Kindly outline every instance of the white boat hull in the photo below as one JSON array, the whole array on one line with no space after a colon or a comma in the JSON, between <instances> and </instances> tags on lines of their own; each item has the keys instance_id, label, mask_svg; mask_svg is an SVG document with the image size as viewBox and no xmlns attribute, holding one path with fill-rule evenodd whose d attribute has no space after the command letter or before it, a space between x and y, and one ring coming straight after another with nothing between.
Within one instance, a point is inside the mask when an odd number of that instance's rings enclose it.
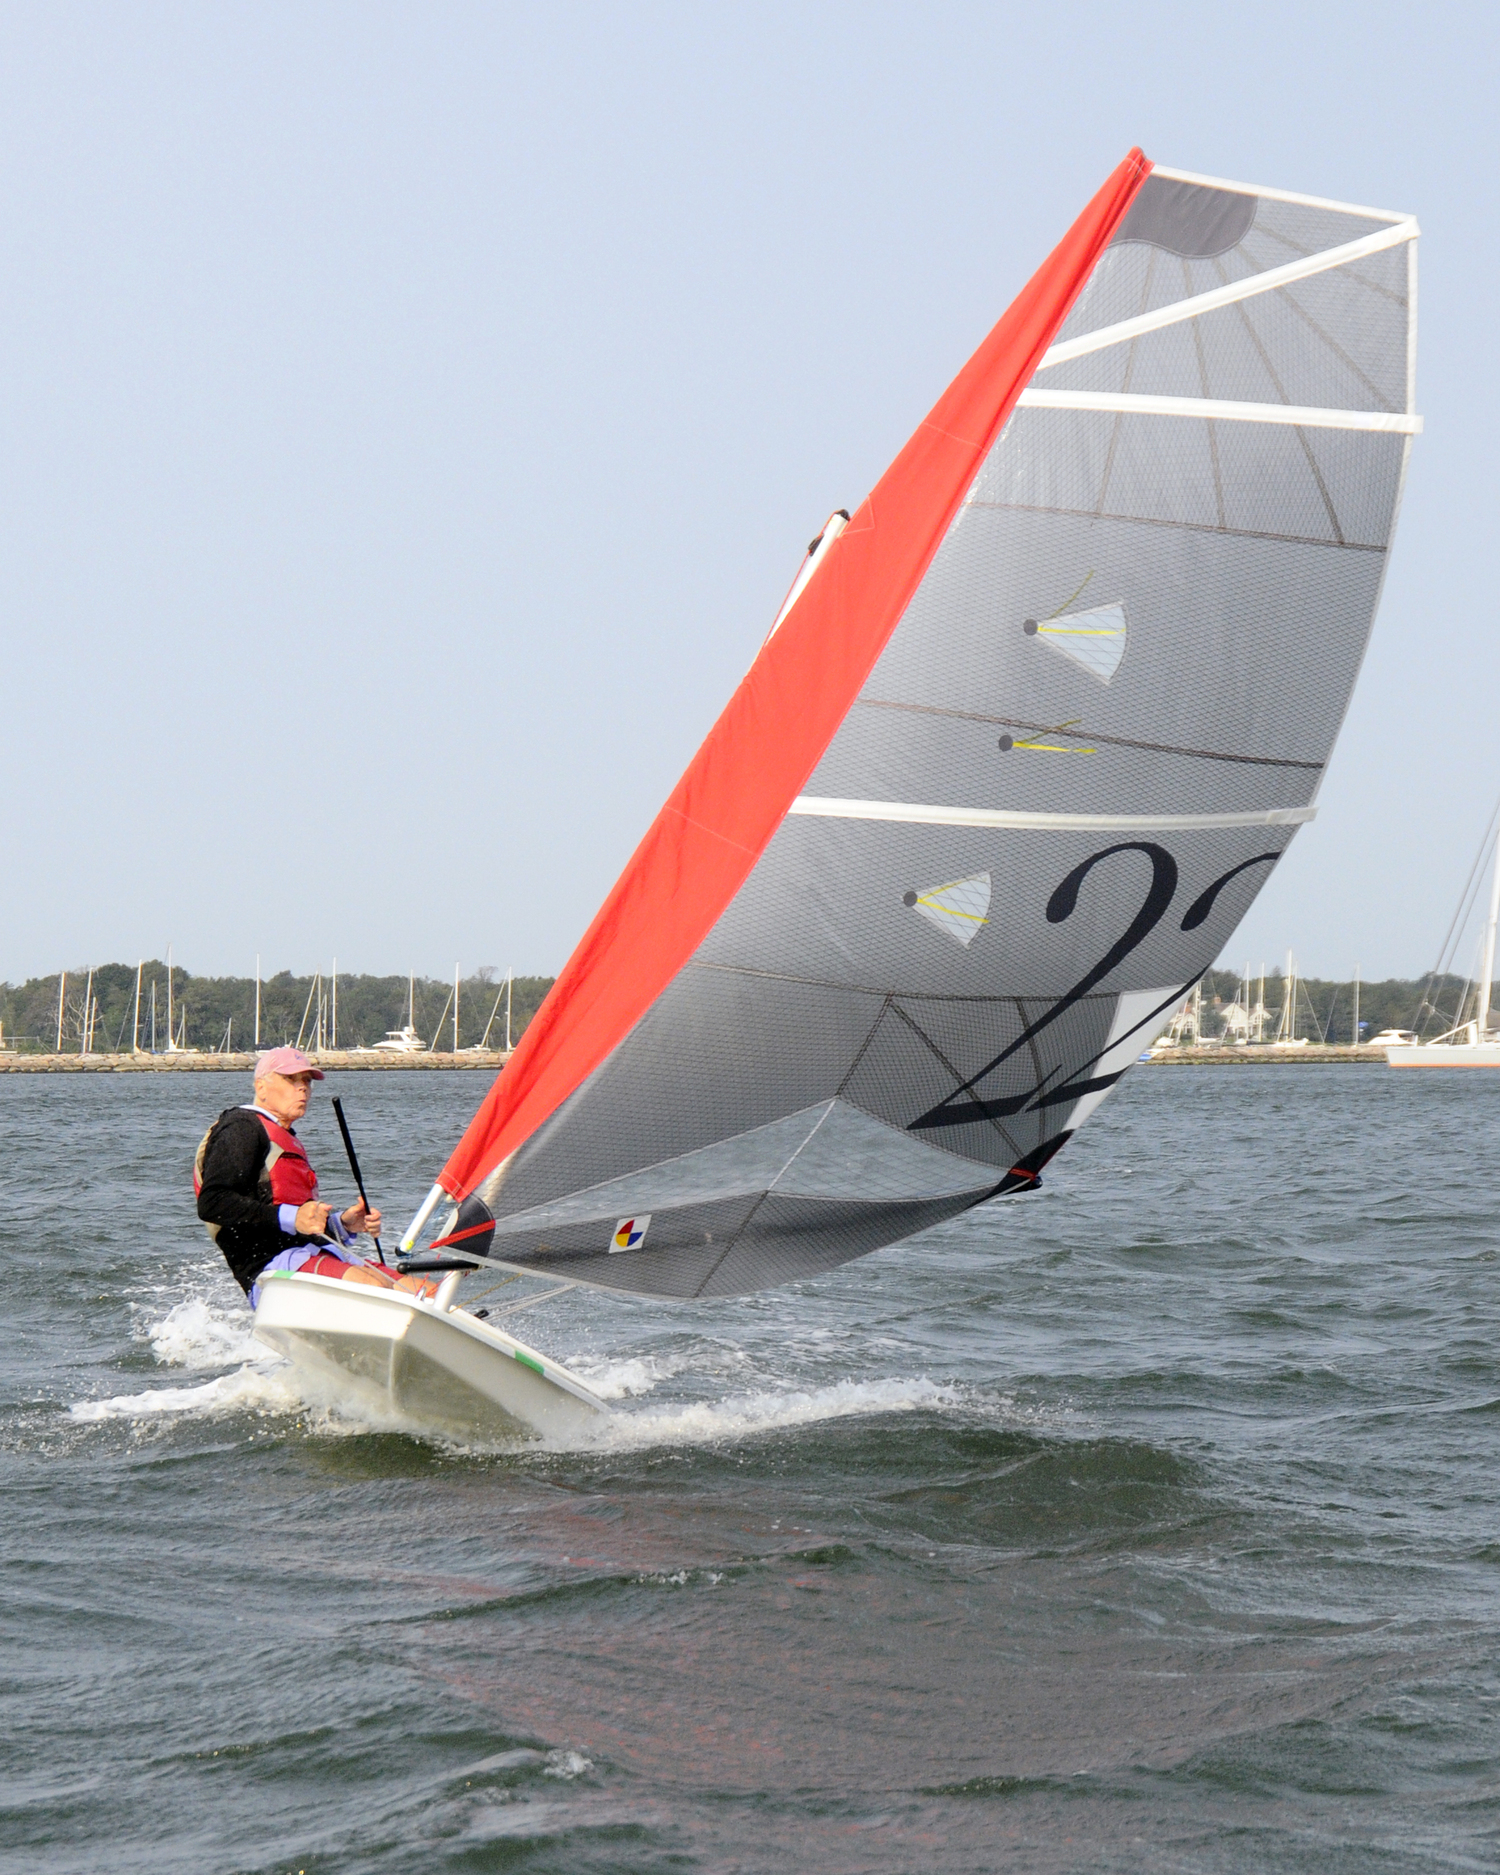
<instances>
[{"instance_id":1,"label":"white boat hull","mask_svg":"<svg viewBox=\"0 0 1500 1875\"><path fill-rule=\"evenodd\" d=\"M1500 1068L1500 1042L1486 1042L1475 1044L1425 1044L1386 1047L1388 1066L1408 1068Z\"/></svg>"},{"instance_id":2,"label":"white boat hull","mask_svg":"<svg viewBox=\"0 0 1500 1875\"><path fill-rule=\"evenodd\" d=\"M482 1435L573 1436L596 1424L610 1409L562 1367L483 1321L410 1294L324 1277L277 1272L262 1278L253 1331L257 1338L310 1373L337 1383L374 1407L436 1430Z\"/></svg>"}]
</instances>

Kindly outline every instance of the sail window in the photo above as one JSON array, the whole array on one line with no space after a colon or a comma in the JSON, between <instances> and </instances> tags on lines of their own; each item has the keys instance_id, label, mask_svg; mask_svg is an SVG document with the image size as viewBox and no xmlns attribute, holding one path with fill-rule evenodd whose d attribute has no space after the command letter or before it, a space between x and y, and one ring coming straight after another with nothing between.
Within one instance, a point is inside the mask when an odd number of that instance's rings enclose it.
<instances>
[{"instance_id":1,"label":"sail window","mask_svg":"<svg viewBox=\"0 0 1500 1875\"><path fill-rule=\"evenodd\" d=\"M987 871L919 892L909 889L903 896L903 903L967 948L986 922L991 896L991 876Z\"/></svg>"},{"instance_id":2,"label":"sail window","mask_svg":"<svg viewBox=\"0 0 1500 1875\"><path fill-rule=\"evenodd\" d=\"M1055 651L1077 663L1104 684L1108 685L1123 659L1128 640L1128 628L1123 602L1040 621L1028 618L1023 625L1024 633L1037 637Z\"/></svg>"}]
</instances>

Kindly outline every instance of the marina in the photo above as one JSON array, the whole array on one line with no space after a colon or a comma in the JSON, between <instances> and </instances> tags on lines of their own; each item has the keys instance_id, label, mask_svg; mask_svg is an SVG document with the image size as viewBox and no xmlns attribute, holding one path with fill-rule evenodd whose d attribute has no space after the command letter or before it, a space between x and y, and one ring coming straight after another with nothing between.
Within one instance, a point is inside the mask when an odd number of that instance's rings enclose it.
<instances>
[{"instance_id":1,"label":"marina","mask_svg":"<svg viewBox=\"0 0 1500 1875\"><path fill-rule=\"evenodd\" d=\"M0 1074L131 1074L252 1072L257 1057L252 1052L221 1053L180 1050L161 1054L0 1054ZM388 1072L449 1070L494 1072L510 1058L504 1051L441 1052L432 1050L389 1052L374 1050L321 1051L309 1057L321 1068L343 1072Z\"/></svg>"},{"instance_id":2,"label":"marina","mask_svg":"<svg viewBox=\"0 0 1500 1875\"><path fill-rule=\"evenodd\" d=\"M257 957L253 976L196 976L174 962L170 943L164 960L106 963L0 985L0 1071L12 1065L27 1071L127 1071L247 1062L266 1047L291 1044L343 1068L402 1064L492 1066L506 1058L553 981L484 967L465 977L458 968L445 980L404 971L399 977L316 970L300 976L285 970L263 977Z\"/></svg>"},{"instance_id":3,"label":"marina","mask_svg":"<svg viewBox=\"0 0 1500 1875\"><path fill-rule=\"evenodd\" d=\"M256 1058L253 1053L214 1054L181 1051L168 1054L0 1054L0 1074L139 1074L252 1072ZM1385 1047L1369 1043L1363 1045L1303 1043L1293 1046L1193 1046L1160 1048L1143 1055L1139 1065L1240 1066L1301 1066L1340 1062L1387 1066ZM389 1051L369 1050L324 1051L309 1057L329 1072L497 1072L511 1058L505 1051Z\"/></svg>"},{"instance_id":4,"label":"marina","mask_svg":"<svg viewBox=\"0 0 1500 1875\"><path fill-rule=\"evenodd\" d=\"M1237 1067L1295 1067L1326 1065L1332 1063L1387 1067L1385 1049L1369 1043L1363 1045L1302 1043L1297 1045L1194 1046L1155 1048L1141 1057L1140 1066Z\"/></svg>"}]
</instances>

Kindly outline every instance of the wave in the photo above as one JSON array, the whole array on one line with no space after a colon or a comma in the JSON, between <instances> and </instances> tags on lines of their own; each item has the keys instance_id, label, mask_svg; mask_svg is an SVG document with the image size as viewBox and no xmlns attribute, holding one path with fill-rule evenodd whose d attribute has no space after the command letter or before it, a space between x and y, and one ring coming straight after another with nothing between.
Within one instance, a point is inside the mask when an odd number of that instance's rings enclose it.
<instances>
[{"instance_id":1,"label":"wave","mask_svg":"<svg viewBox=\"0 0 1500 1875\"><path fill-rule=\"evenodd\" d=\"M232 1362L264 1361L266 1351L254 1342L251 1331L253 1318L248 1308L227 1310L197 1297L175 1303L164 1319L148 1327L144 1333L159 1364L179 1367L195 1370L222 1368Z\"/></svg>"},{"instance_id":2,"label":"wave","mask_svg":"<svg viewBox=\"0 0 1500 1875\"><path fill-rule=\"evenodd\" d=\"M192 1373L219 1372L199 1384L146 1387L135 1392L71 1404L68 1415L76 1423L203 1418L211 1421L248 1414L261 1418L315 1415L316 1429L354 1432L392 1429L357 1411L252 1338L253 1313L244 1305L226 1307L197 1295L173 1303L163 1318L145 1321L137 1331L159 1365Z\"/></svg>"},{"instance_id":3,"label":"wave","mask_svg":"<svg viewBox=\"0 0 1500 1875\"><path fill-rule=\"evenodd\" d=\"M614 1358L594 1355L573 1356L565 1363L569 1371L586 1384L598 1397L610 1401L648 1394L664 1381L696 1365L688 1355L666 1356L643 1355Z\"/></svg>"},{"instance_id":4,"label":"wave","mask_svg":"<svg viewBox=\"0 0 1500 1875\"><path fill-rule=\"evenodd\" d=\"M199 1385L140 1389L137 1393L71 1404L68 1415L76 1422L149 1419L175 1415L195 1415L214 1418L250 1411L260 1414L296 1412L304 1403L299 1392L288 1384L289 1372L283 1364L269 1371L265 1366L247 1364L235 1371Z\"/></svg>"},{"instance_id":5,"label":"wave","mask_svg":"<svg viewBox=\"0 0 1500 1875\"><path fill-rule=\"evenodd\" d=\"M849 1417L926 1410L951 1410L965 1403L959 1389L922 1377L897 1377L868 1381L848 1380L810 1389L767 1389L730 1395L720 1400L674 1403L615 1413L585 1438L568 1442L572 1449L639 1449L651 1446L719 1443Z\"/></svg>"}]
</instances>

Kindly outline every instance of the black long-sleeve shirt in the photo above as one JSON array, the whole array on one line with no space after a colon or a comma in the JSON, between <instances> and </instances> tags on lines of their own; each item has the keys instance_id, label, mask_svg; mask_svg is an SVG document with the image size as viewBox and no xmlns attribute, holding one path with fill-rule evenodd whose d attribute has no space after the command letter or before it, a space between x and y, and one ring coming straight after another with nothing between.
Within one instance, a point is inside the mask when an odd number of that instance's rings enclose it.
<instances>
[{"instance_id":1,"label":"black long-sleeve shirt","mask_svg":"<svg viewBox=\"0 0 1500 1875\"><path fill-rule=\"evenodd\" d=\"M261 1271L282 1250L316 1241L308 1236L282 1232L266 1169L271 1141L256 1114L242 1106L224 1111L211 1130L205 1147L197 1209L199 1219L216 1228L215 1239L237 1281L247 1294Z\"/></svg>"}]
</instances>

